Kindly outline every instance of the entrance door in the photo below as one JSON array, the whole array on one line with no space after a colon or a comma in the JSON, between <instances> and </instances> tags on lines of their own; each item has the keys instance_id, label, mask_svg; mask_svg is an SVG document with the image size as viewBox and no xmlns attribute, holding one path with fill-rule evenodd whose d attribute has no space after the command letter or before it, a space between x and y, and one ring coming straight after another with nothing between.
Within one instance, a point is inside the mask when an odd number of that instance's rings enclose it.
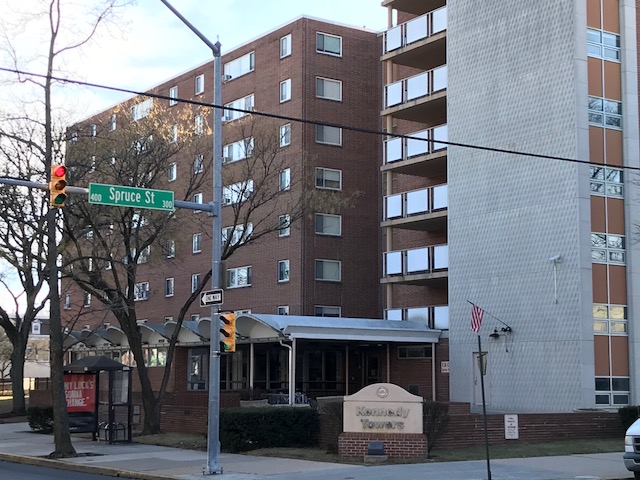
<instances>
[{"instance_id":1,"label":"entrance door","mask_svg":"<svg viewBox=\"0 0 640 480\"><path fill-rule=\"evenodd\" d=\"M371 353L367 352L365 355L365 374L366 376L364 385L369 385L381 382L380 381L380 357L378 353Z\"/></svg>"},{"instance_id":2,"label":"entrance door","mask_svg":"<svg viewBox=\"0 0 640 480\"><path fill-rule=\"evenodd\" d=\"M482 406L482 389L481 372L479 360L480 355L475 351L473 354L473 371L474 393L474 404ZM487 352L483 352L485 372L484 379L485 403L487 406L491 403L489 370L486 368L487 364Z\"/></svg>"}]
</instances>

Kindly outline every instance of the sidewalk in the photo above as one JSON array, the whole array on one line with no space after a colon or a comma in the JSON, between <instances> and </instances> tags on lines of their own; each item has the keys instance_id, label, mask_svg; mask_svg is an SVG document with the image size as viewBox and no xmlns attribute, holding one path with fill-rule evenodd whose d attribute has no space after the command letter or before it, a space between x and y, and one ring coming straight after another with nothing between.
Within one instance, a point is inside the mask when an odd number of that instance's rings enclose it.
<instances>
[{"instance_id":1,"label":"sidewalk","mask_svg":"<svg viewBox=\"0 0 640 480\"><path fill-rule=\"evenodd\" d=\"M471 461L374 466L361 466L221 453L218 461L225 472L220 476L205 476L201 473L207 462L206 452L138 444L120 444L112 445L74 436L73 443L78 453L85 456L61 460L50 460L42 458L53 451L53 436L32 433L26 423L0 424L0 461L26 463L115 476L142 479L169 479L202 480L216 478L227 480L399 480L482 480L487 478L486 461ZM573 455L569 456L491 460L492 480L597 480L632 479L633 475L625 469L621 453L614 453ZM0 464L0 478L4 477Z\"/></svg>"}]
</instances>

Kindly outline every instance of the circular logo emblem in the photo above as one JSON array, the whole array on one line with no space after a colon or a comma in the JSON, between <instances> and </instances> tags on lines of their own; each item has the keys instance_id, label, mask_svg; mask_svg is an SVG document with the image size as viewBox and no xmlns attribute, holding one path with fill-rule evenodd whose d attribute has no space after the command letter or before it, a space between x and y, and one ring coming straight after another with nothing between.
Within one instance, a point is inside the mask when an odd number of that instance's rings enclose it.
<instances>
[{"instance_id":1,"label":"circular logo emblem","mask_svg":"<svg viewBox=\"0 0 640 480\"><path fill-rule=\"evenodd\" d=\"M379 387L376 393L379 398L385 398L388 396L389 392L387 388L383 386L382 386L380 387Z\"/></svg>"}]
</instances>

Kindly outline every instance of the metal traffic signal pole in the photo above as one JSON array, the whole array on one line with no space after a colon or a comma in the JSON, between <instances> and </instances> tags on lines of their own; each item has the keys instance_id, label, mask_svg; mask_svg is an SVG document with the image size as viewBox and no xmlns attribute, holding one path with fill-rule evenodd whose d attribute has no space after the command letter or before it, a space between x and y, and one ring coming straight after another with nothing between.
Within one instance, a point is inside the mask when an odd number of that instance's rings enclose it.
<instances>
[{"instance_id":1,"label":"metal traffic signal pole","mask_svg":"<svg viewBox=\"0 0 640 480\"><path fill-rule=\"evenodd\" d=\"M214 72L213 151L213 167L212 238L212 289L220 289L221 277L221 243L222 167L222 112L220 108L222 98L221 93L222 79L220 42L212 43L172 6L165 0L161 0L175 15L211 49L214 57ZM207 446L207 464L204 470L204 475L221 474L222 469L218 462L220 446L219 439L220 376L220 336L217 306L212 306L211 313L209 379L208 425Z\"/></svg>"}]
</instances>

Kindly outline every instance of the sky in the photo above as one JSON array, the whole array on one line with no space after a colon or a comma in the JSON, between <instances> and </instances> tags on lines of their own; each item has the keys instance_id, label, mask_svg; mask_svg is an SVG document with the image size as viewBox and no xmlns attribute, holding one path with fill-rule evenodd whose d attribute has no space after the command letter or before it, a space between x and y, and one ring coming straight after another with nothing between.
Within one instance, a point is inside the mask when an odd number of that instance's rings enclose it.
<instances>
[{"instance_id":1,"label":"sky","mask_svg":"<svg viewBox=\"0 0 640 480\"><path fill-rule=\"evenodd\" d=\"M67 53L62 63L66 76L89 82L143 91L148 89L211 59L211 50L159 0L135 0L134 4L119 10L117 23L102 28L89 45ZM339 23L381 31L386 28L387 11L378 0L169 0L170 4L177 10L212 42L220 41L223 55L241 45L302 15L310 16ZM75 89L69 100L69 110L82 112L80 119L107 108L131 96L92 89ZM46 45L37 41L46 25L41 23L38 30L36 26L11 34L11 42L17 45L22 69L35 68L38 62L24 63L37 50L46 52ZM19 25L19 11L40 10L48 4L50 0L0 0L1 23L14 22ZM94 0L83 0L82 5L75 0L74 7L63 11L63 20L81 14ZM7 67L6 57L0 53L0 66ZM83 23L72 19L74 30ZM41 60L38 72L44 72L44 64ZM6 40L0 37L0 49ZM64 1L71 6L72 1Z\"/></svg>"},{"instance_id":2,"label":"sky","mask_svg":"<svg viewBox=\"0 0 640 480\"><path fill-rule=\"evenodd\" d=\"M71 79L140 91L146 90L212 59L211 50L159 0L135 0L134 4L119 9L117 21L104 25L87 45L67 52L60 57L56 74ZM220 41L223 54L303 15L375 31L385 30L387 23L387 10L381 6L380 0L170 0L170 4L212 42ZM30 72L45 73L48 35L48 15L33 18L33 12L46 12L50 0L0 0L0 68L16 68ZM66 86L56 92L53 101L64 108L63 118L70 124L104 110L132 95L85 87ZM85 13L99 0L63 0L60 46L77 41L80 33L88 31ZM0 108L5 108L18 98L30 102L42 93L30 83L2 83L7 79L15 80L15 76L0 72ZM0 305L13 311L14 307L0 288Z\"/></svg>"}]
</instances>

